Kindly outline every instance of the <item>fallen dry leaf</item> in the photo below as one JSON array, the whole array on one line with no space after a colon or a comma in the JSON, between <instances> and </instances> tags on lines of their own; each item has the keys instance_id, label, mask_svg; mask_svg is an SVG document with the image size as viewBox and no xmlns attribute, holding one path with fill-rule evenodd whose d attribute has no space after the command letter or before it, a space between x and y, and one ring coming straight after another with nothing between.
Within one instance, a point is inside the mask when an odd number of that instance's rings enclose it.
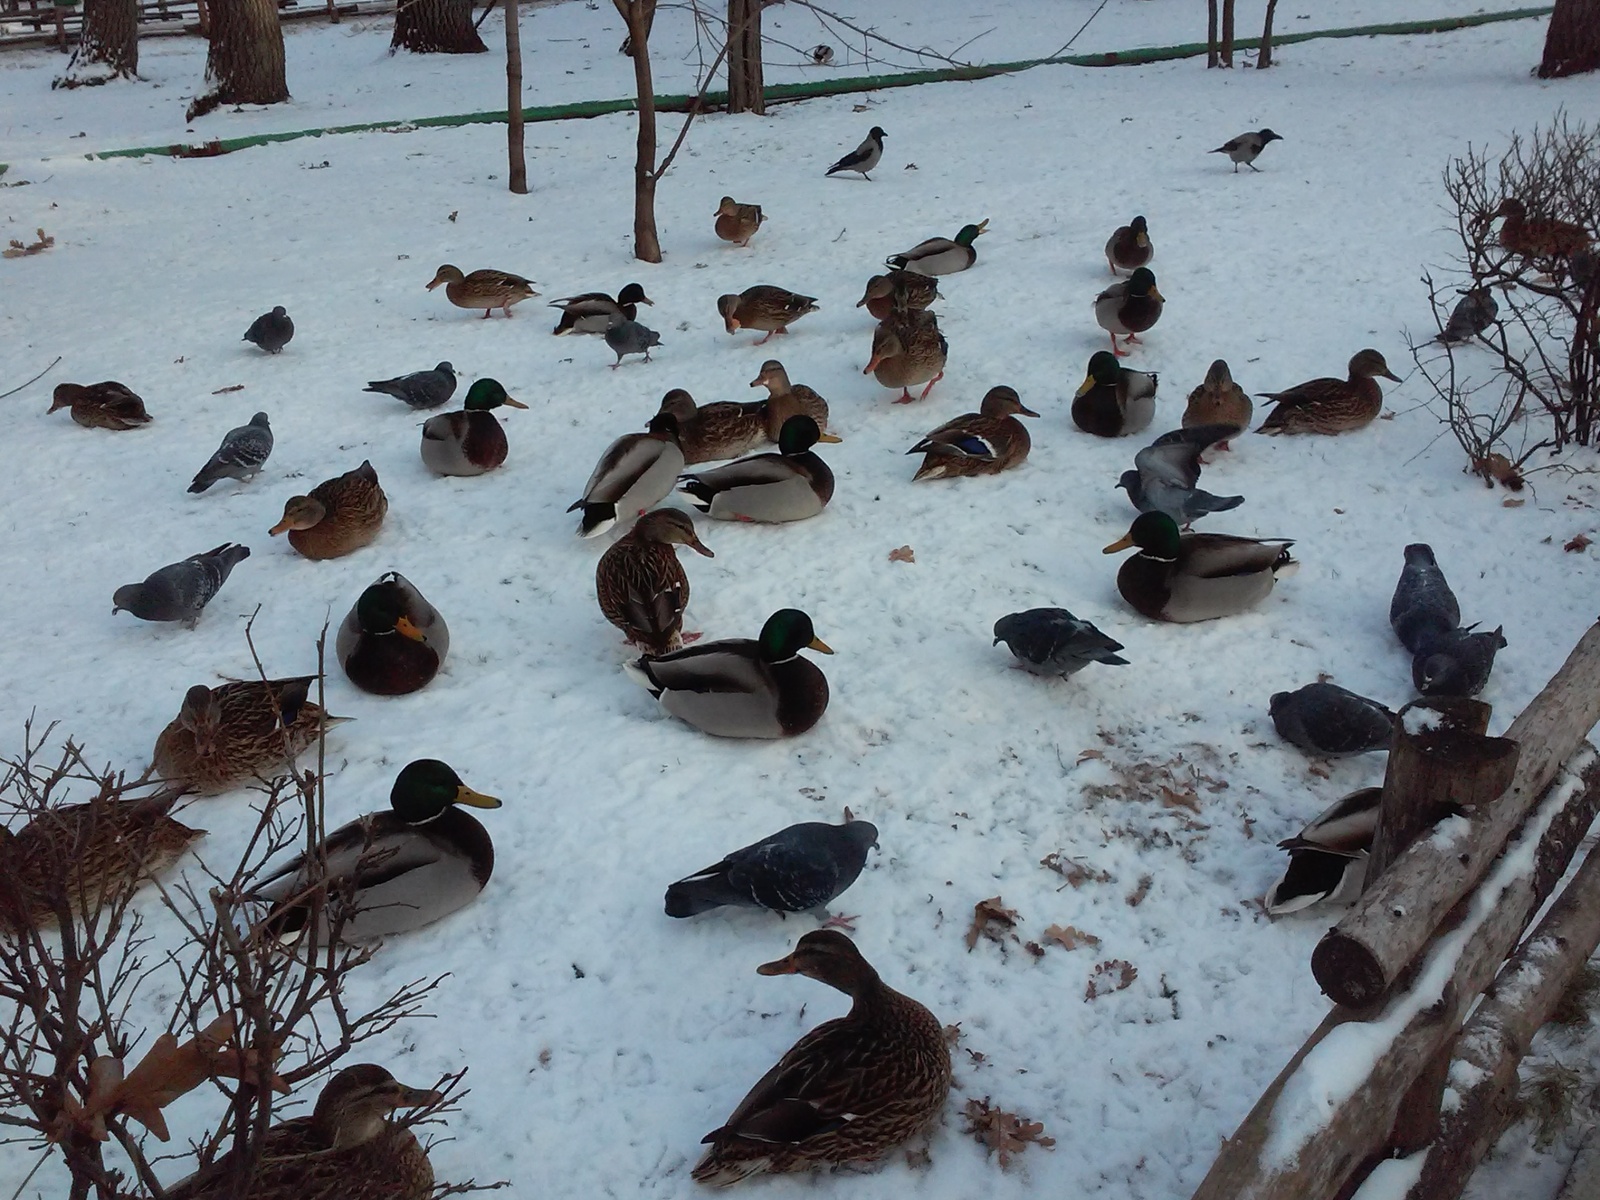
<instances>
[{"instance_id":1,"label":"fallen dry leaf","mask_svg":"<svg viewBox=\"0 0 1600 1200\"><path fill-rule=\"evenodd\" d=\"M964 1111L968 1132L992 1154L997 1156L1002 1170L1008 1169L1012 1157L1025 1151L1030 1142L1046 1149L1054 1148L1055 1139L1044 1135L1043 1124L993 1106L986 1095L981 1101L968 1098Z\"/></svg>"},{"instance_id":2,"label":"fallen dry leaf","mask_svg":"<svg viewBox=\"0 0 1600 1200\"><path fill-rule=\"evenodd\" d=\"M1045 929L1043 936L1056 942L1069 951L1085 945L1094 948L1101 944L1101 939L1074 927L1053 924Z\"/></svg>"},{"instance_id":3,"label":"fallen dry leaf","mask_svg":"<svg viewBox=\"0 0 1600 1200\"><path fill-rule=\"evenodd\" d=\"M1520 491L1525 486L1525 481L1520 471L1504 454L1492 453L1481 458L1473 460L1472 467L1487 483L1497 482L1511 491Z\"/></svg>"},{"instance_id":4,"label":"fallen dry leaf","mask_svg":"<svg viewBox=\"0 0 1600 1200\"><path fill-rule=\"evenodd\" d=\"M210 393L213 395L219 395L228 394L244 390L246 385L239 384L222 387Z\"/></svg>"},{"instance_id":5,"label":"fallen dry leaf","mask_svg":"<svg viewBox=\"0 0 1600 1200\"><path fill-rule=\"evenodd\" d=\"M1112 876L1107 872L1066 856L1058 851L1049 854L1039 861L1041 865L1063 876L1069 886L1077 889L1087 882L1108 883L1112 881Z\"/></svg>"},{"instance_id":6,"label":"fallen dry leaf","mask_svg":"<svg viewBox=\"0 0 1600 1200\"><path fill-rule=\"evenodd\" d=\"M1134 890L1126 898L1126 902L1129 907L1138 907L1147 897L1153 884L1153 876L1146 874L1140 878Z\"/></svg>"},{"instance_id":7,"label":"fallen dry leaf","mask_svg":"<svg viewBox=\"0 0 1600 1200\"><path fill-rule=\"evenodd\" d=\"M1509 508L1520 507L1526 504L1526 500L1519 498L1512 498L1508 497L1502 501L1502 506Z\"/></svg>"},{"instance_id":8,"label":"fallen dry leaf","mask_svg":"<svg viewBox=\"0 0 1600 1200\"><path fill-rule=\"evenodd\" d=\"M38 241L28 244L16 239L11 239L7 248L0 255L6 258L15 258L34 255L41 253L55 244L55 239L47 235L42 228L36 230Z\"/></svg>"},{"instance_id":9,"label":"fallen dry leaf","mask_svg":"<svg viewBox=\"0 0 1600 1200\"><path fill-rule=\"evenodd\" d=\"M1564 551L1571 553L1581 552L1592 544L1592 539L1584 533L1579 533L1564 544Z\"/></svg>"},{"instance_id":10,"label":"fallen dry leaf","mask_svg":"<svg viewBox=\"0 0 1600 1200\"><path fill-rule=\"evenodd\" d=\"M904 545L889 552L887 560L894 562L915 563L914 550L908 545Z\"/></svg>"},{"instance_id":11,"label":"fallen dry leaf","mask_svg":"<svg viewBox=\"0 0 1600 1200\"><path fill-rule=\"evenodd\" d=\"M965 939L966 946L969 952L975 947L981 936L1003 945L1007 934L1013 929L1019 919L1015 910L1005 908L1001 897L997 896L978 902L974 907L974 915Z\"/></svg>"},{"instance_id":12,"label":"fallen dry leaf","mask_svg":"<svg viewBox=\"0 0 1600 1200\"><path fill-rule=\"evenodd\" d=\"M1137 977L1137 969L1130 963L1124 960L1108 960L1097 965L1088 982L1085 994L1085 1002L1091 1001L1103 995L1127 989Z\"/></svg>"}]
</instances>

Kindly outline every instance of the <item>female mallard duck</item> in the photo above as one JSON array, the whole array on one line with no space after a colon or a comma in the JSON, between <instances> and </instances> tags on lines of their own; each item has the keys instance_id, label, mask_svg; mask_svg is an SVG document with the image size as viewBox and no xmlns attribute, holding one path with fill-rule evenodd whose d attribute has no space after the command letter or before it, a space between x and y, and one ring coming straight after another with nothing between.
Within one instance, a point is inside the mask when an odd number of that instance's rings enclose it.
<instances>
[{"instance_id":1,"label":"female mallard duck","mask_svg":"<svg viewBox=\"0 0 1600 1200\"><path fill-rule=\"evenodd\" d=\"M1380 376L1399 383L1400 379L1390 371L1382 354L1374 349L1360 350L1348 363L1348 379L1317 378L1281 392L1257 394L1276 406L1257 431L1273 435L1308 433L1334 435L1363 428L1372 423L1381 411L1383 396L1375 377Z\"/></svg>"},{"instance_id":2,"label":"female mallard duck","mask_svg":"<svg viewBox=\"0 0 1600 1200\"><path fill-rule=\"evenodd\" d=\"M666 711L716 737L777 738L807 732L822 716L830 699L826 678L816 666L798 655L803 648L830 654L834 652L816 637L809 615L797 609L782 609L768 618L758 639L729 639L700 644L663 656L647 656L625 665L626 674L645 687Z\"/></svg>"},{"instance_id":3,"label":"female mallard duck","mask_svg":"<svg viewBox=\"0 0 1600 1200\"><path fill-rule=\"evenodd\" d=\"M1111 273L1116 276L1120 270L1131 272L1148 264L1153 258L1153 244L1149 238L1146 218L1141 215L1135 217L1129 224L1116 229L1106 244L1105 253Z\"/></svg>"},{"instance_id":4,"label":"female mallard duck","mask_svg":"<svg viewBox=\"0 0 1600 1200\"><path fill-rule=\"evenodd\" d=\"M742 458L726 466L706 472L683 476L679 488L696 508L715 519L762 523L782 523L806 519L818 515L831 499L835 485L832 472L811 447L825 438L812 418L800 413L785 420L778 439L779 453Z\"/></svg>"},{"instance_id":5,"label":"female mallard duck","mask_svg":"<svg viewBox=\"0 0 1600 1200\"><path fill-rule=\"evenodd\" d=\"M403 695L420 689L434 678L449 650L449 630L442 616L402 574L390 570L364 590L341 624L336 637L336 655L347 676L362 690L379 695Z\"/></svg>"},{"instance_id":6,"label":"female mallard duck","mask_svg":"<svg viewBox=\"0 0 1600 1200\"><path fill-rule=\"evenodd\" d=\"M436 759L418 759L403 767L390 792L390 811L367 814L326 835L318 859L325 865L329 899L336 901L339 910L325 917L344 942L367 941L424 927L472 903L488 883L494 867L494 849L489 834L478 821L457 806L497 809L502 801L469 789L450 766ZM268 875L252 890L260 898L276 902L267 922L276 934L289 936L303 931L311 914L305 898L317 880L302 853Z\"/></svg>"},{"instance_id":7,"label":"female mallard duck","mask_svg":"<svg viewBox=\"0 0 1600 1200\"><path fill-rule=\"evenodd\" d=\"M643 515L631 530L604 552L596 568L596 594L603 616L626 635L628 641L650 654L664 655L680 648L683 617L690 595L690 583L674 549L681 544L709 558L715 554L699 540L691 517L677 509L657 509Z\"/></svg>"},{"instance_id":8,"label":"female mallard duck","mask_svg":"<svg viewBox=\"0 0 1600 1200\"><path fill-rule=\"evenodd\" d=\"M759 205L736 203L731 197L723 196L715 215L715 233L719 239L744 247L759 229L765 218Z\"/></svg>"},{"instance_id":9,"label":"female mallard duck","mask_svg":"<svg viewBox=\"0 0 1600 1200\"><path fill-rule=\"evenodd\" d=\"M1149 329L1158 321L1164 306L1164 298L1156 286L1154 274L1146 267L1138 267L1128 279L1112 285L1097 296L1093 306L1097 323L1110 335L1113 354L1119 357L1127 356L1127 352L1117 347L1117 335L1122 333L1129 344L1140 341L1136 335Z\"/></svg>"},{"instance_id":10,"label":"female mallard duck","mask_svg":"<svg viewBox=\"0 0 1600 1200\"><path fill-rule=\"evenodd\" d=\"M677 421L670 412L661 411L652 418L645 433L628 434L614 441L604 452L586 484L582 497L569 506L567 512L582 510L579 531L582 537L594 537L621 520L626 521L645 513L671 491L685 464Z\"/></svg>"},{"instance_id":11,"label":"female mallard duck","mask_svg":"<svg viewBox=\"0 0 1600 1200\"><path fill-rule=\"evenodd\" d=\"M941 298L934 277L903 270L892 270L887 273L872 276L867 283L863 297L855 306L866 307L870 315L881 321L900 311L927 309L934 300Z\"/></svg>"},{"instance_id":12,"label":"female mallard duck","mask_svg":"<svg viewBox=\"0 0 1600 1200\"><path fill-rule=\"evenodd\" d=\"M1007 386L998 386L990 389L981 403L979 412L962 414L934 430L909 450L908 454L922 453L926 456L912 479L955 477L998 473L1024 461L1031 450L1031 438L1017 416L1038 417L1038 413L1024 406L1015 390Z\"/></svg>"},{"instance_id":13,"label":"female mallard duck","mask_svg":"<svg viewBox=\"0 0 1600 1200\"><path fill-rule=\"evenodd\" d=\"M850 995L853 1004L848 1015L825 1022L799 1040L751 1090L722 1126L702 1139L711 1147L692 1172L696 1181L722 1187L759 1173L784 1173L880 1158L937 1122L950 1091L952 1071L947 1039L941 1023L926 1007L887 986L849 938L833 930L818 930L802 936L790 956L758 967L760 975L802 974Z\"/></svg>"},{"instance_id":14,"label":"female mallard duck","mask_svg":"<svg viewBox=\"0 0 1600 1200\"><path fill-rule=\"evenodd\" d=\"M432 1105L442 1098L438 1092L402 1086L384 1067L362 1063L339 1071L322 1089L312 1115L279 1123L266 1130L247 1192L252 1200L426 1200L433 1193L434 1175L428 1155L412 1131L386 1119L397 1108ZM224 1200L235 1193L227 1155L216 1166L165 1189L170 1200Z\"/></svg>"},{"instance_id":15,"label":"female mallard duck","mask_svg":"<svg viewBox=\"0 0 1600 1200\"><path fill-rule=\"evenodd\" d=\"M322 560L343 556L370 544L377 536L387 512L388 501L370 461L364 461L361 466L318 485L309 494L293 496L285 505L283 517L268 533L273 536L286 531L289 544L307 559Z\"/></svg>"},{"instance_id":16,"label":"female mallard duck","mask_svg":"<svg viewBox=\"0 0 1600 1200\"><path fill-rule=\"evenodd\" d=\"M447 297L452 304L465 309L484 309L484 319L489 318L495 308L500 308L509 319L514 304L538 295L529 280L513 273L492 269L480 269L464 275L456 266L446 264L439 267L433 280L425 288L429 291L441 284L445 285Z\"/></svg>"},{"instance_id":17,"label":"female mallard duck","mask_svg":"<svg viewBox=\"0 0 1600 1200\"><path fill-rule=\"evenodd\" d=\"M63 383L56 386L52 395L52 402L47 414L66 407L75 423L88 428L103 428L118 431L132 429L152 421L141 398L120 382L104 381L89 385Z\"/></svg>"},{"instance_id":18,"label":"female mallard duck","mask_svg":"<svg viewBox=\"0 0 1600 1200\"><path fill-rule=\"evenodd\" d=\"M179 793L174 791L134 800L99 800L53 808L39 814L14 834L0 826L0 868L9 884L0 893L0 930L37 928L57 922L63 908L77 916L157 876L179 858L191 842L206 833L181 824L169 815Z\"/></svg>"},{"instance_id":19,"label":"female mallard duck","mask_svg":"<svg viewBox=\"0 0 1600 1200\"><path fill-rule=\"evenodd\" d=\"M937 276L965 271L974 265L977 257L973 241L987 230L988 218L976 225L968 224L959 231L954 240L942 237L927 239L905 252L889 256L885 261L889 268L927 276Z\"/></svg>"},{"instance_id":20,"label":"female mallard duck","mask_svg":"<svg viewBox=\"0 0 1600 1200\"><path fill-rule=\"evenodd\" d=\"M818 310L816 298L802 295L775 286L757 285L737 294L724 294L718 298L717 307L724 320L726 331L731 335L742 329L768 331L755 345L763 344L776 334L787 333L788 325L807 314Z\"/></svg>"},{"instance_id":21,"label":"female mallard duck","mask_svg":"<svg viewBox=\"0 0 1600 1200\"><path fill-rule=\"evenodd\" d=\"M766 387L769 398L763 403L769 440L775 442L784 422L791 416L801 414L811 417L823 432L827 433L829 413L827 401L808 385L792 383L782 363L777 360L766 360L763 364L756 378L750 382L750 387ZM824 437L823 441L837 441L841 439Z\"/></svg>"},{"instance_id":22,"label":"female mallard duck","mask_svg":"<svg viewBox=\"0 0 1600 1200\"><path fill-rule=\"evenodd\" d=\"M504 431L492 410L503 405L526 409L527 405L510 397L498 381L486 378L475 381L465 397L463 409L430 417L423 425L421 448L422 462L435 473L448 476L469 476L480 475L503 465L508 453L508 444Z\"/></svg>"},{"instance_id":23,"label":"female mallard duck","mask_svg":"<svg viewBox=\"0 0 1600 1200\"><path fill-rule=\"evenodd\" d=\"M1282 878L1270 888L1262 902L1270 915L1279 916L1303 910L1325 901L1336 903L1354 901L1364 884L1369 852L1377 828L1382 787L1362 789L1343 797L1304 828L1298 836L1279 842L1279 848L1289 851L1290 862Z\"/></svg>"},{"instance_id":24,"label":"female mallard duck","mask_svg":"<svg viewBox=\"0 0 1600 1200\"><path fill-rule=\"evenodd\" d=\"M1590 234L1581 226L1554 218L1528 218L1525 204L1518 197L1506 197L1489 218L1505 218L1499 237L1500 245L1515 254L1536 259L1568 258L1587 248L1591 242Z\"/></svg>"},{"instance_id":25,"label":"female mallard duck","mask_svg":"<svg viewBox=\"0 0 1600 1200\"><path fill-rule=\"evenodd\" d=\"M1158 381L1158 374L1136 371L1123 367L1112 352L1098 351L1092 356L1088 364L1085 379L1076 392L1071 408L1072 418L1079 428L1095 436L1116 437L1137 433L1148 427L1153 419Z\"/></svg>"},{"instance_id":26,"label":"female mallard duck","mask_svg":"<svg viewBox=\"0 0 1600 1200\"><path fill-rule=\"evenodd\" d=\"M1198 622L1236 614L1254 606L1271 592L1278 574L1298 565L1288 552L1294 542L1284 539L1261 540L1213 533L1181 533L1175 521L1163 512L1146 512L1135 520L1128 534L1103 550L1109 555L1137 545L1139 553L1122 564L1117 580L1118 590L1133 608L1151 619L1180 623Z\"/></svg>"},{"instance_id":27,"label":"female mallard duck","mask_svg":"<svg viewBox=\"0 0 1600 1200\"><path fill-rule=\"evenodd\" d=\"M553 333L558 336L570 334L603 334L614 324L622 320L632 321L636 318L638 304L654 305L637 282L625 286L614 299L605 293L585 293L551 302L550 306L562 308L562 315Z\"/></svg>"},{"instance_id":28,"label":"female mallard duck","mask_svg":"<svg viewBox=\"0 0 1600 1200\"><path fill-rule=\"evenodd\" d=\"M912 403L909 385L926 383L918 399L924 399L943 375L948 353L948 344L939 330L936 315L929 311L908 311L894 315L880 323L875 331L871 357L862 374L873 374L879 383L887 388L902 387L902 395L895 403Z\"/></svg>"},{"instance_id":29,"label":"female mallard duck","mask_svg":"<svg viewBox=\"0 0 1600 1200\"><path fill-rule=\"evenodd\" d=\"M315 675L266 681L252 680L227 683L215 688L197 684L186 693L178 716L166 726L155 742L152 758L154 773L162 779L203 795L217 794L232 787L280 774L317 740L320 731L351 719L332 716L307 698Z\"/></svg>"},{"instance_id":30,"label":"female mallard duck","mask_svg":"<svg viewBox=\"0 0 1600 1200\"><path fill-rule=\"evenodd\" d=\"M673 389L663 397L659 411L673 416L679 424L679 439L686 465L739 457L769 443L776 443L784 421L790 416L800 414L812 416L821 425L826 424L827 404L807 387L787 394L771 396L766 400L747 403L719 402L697 406L691 394L683 389ZM751 386L759 386L763 381L759 377ZM827 441L839 441L837 437L823 437ZM808 401L806 395L815 396L815 402Z\"/></svg>"},{"instance_id":31,"label":"female mallard duck","mask_svg":"<svg viewBox=\"0 0 1600 1200\"><path fill-rule=\"evenodd\" d=\"M1231 426L1241 433L1248 428L1253 415L1253 406L1247 393L1234 382L1226 360L1218 359L1212 363L1202 384L1189 393L1181 424L1184 429L1217 425ZM1229 438L1216 443L1217 450L1229 450Z\"/></svg>"}]
</instances>

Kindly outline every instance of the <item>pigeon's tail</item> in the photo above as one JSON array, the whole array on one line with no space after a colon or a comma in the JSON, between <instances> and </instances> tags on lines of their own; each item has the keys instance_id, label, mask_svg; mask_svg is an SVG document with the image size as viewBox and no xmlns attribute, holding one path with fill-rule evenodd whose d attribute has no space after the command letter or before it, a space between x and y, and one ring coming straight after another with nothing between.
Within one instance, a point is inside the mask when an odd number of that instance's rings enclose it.
<instances>
[{"instance_id":1,"label":"pigeon's tail","mask_svg":"<svg viewBox=\"0 0 1600 1200\"><path fill-rule=\"evenodd\" d=\"M1237 508L1244 502L1245 497L1241 495L1223 497L1197 489L1194 494L1194 500L1195 506L1205 513L1211 513L1227 511Z\"/></svg>"},{"instance_id":2,"label":"pigeon's tail","mask_svg":"<svg viewBox=\"0 0 1600 1200\"><path fill-rule=\"evenodd\" d=\"M395 379L385 381L369 381L362 391L389 395L403 400L407 398Z\"/></svg>"},{"instance_id":3,"label":"pigeon's tail","mask_svg":"<svg viewBox=\"0 0 1600 1200\"><path fill-rule=\"evenodd\" d=\"M748 899L739 897L730 887L725 873L716 867L708 871L676 882L669 886L665 894L665 912L669 917L686 918L721 907L741 903L748 904Z\"/></svg>"},{"instance_id":4,"label":"pigeon's tail","mask_svg":"<svg viewBox=\"0 0 1600 1200\"><path fill-rule=\"evenodd\" d=\"M208 463L195 477L187 489L189 493L203 493L221 479L225 475L218 464Z\"/></svg>"}]
</instances>

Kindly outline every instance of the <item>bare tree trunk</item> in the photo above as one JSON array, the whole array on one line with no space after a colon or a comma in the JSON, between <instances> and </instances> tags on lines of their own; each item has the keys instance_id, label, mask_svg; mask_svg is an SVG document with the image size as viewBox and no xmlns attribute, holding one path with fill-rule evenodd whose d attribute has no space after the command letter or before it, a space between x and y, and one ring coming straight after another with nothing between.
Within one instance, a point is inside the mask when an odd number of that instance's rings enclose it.
<instances>
[{"instance_id":1,"label":"bare tree trunk","mask_svg":"<svg viewBox=\"0 0 1600 1200\"><path fill-rule=\"evenodd\" d=\"M1220 63L1218 55L1218 0L1207 0L1208 6L1207 49L1207 69L1219 67Z\"/></svg>"},{"instance_id":2,"label":"bare tree trunk","mask_svg":"<svg viewBox=\"0 0 1600 1200\"><path fill-rule=\"evenodd\" d=\"M53 89L103 84L117 78L133 78L138 74L138 0L84 0L81 38L65 70L52 84Z\"/></svg>"},{"instance_id":3,"label":"bare tree trunk","mask_svg":"<svg viewBox=\"0 0 1600 1200\"><path fill-rule=\"evenodd\" d=\"M614 5L627 24L628 35L635 72L638 114L638 128L635 170L635 209L634 230L636 259L657 264L662 258L654 211L654 203L657 179L655 160L657 141L656 111L648 43L649 32L656 7L656 0L613 0Z\"/></svg>"},{"instance_id":4,"label":"bare tree trunk","mask_svg":"<svg viewBox=\"0 0 1600 1200\"><path fill-rule=\"evenodd\" d=\"M728 0L728 66L729 100L728 109L730 113L749 112L764 114L764 90L760 17L763 0Z\"/></svg>"},{"instance_id":5,"label":"bare tree trunk","mask_svg":"<svg viewBox=\"0 0 1600 1200\"><path fill-rule=\"evenodd\" d=\"M1222 67L1231 69L1233 65L1233 51L1235 31L1235 0L1222 0L1222 21L1220 57Z\"/></svg>"},{"instance_id":6,"label":"bare tree trunk","mask_svg":"<svg viewBox=\"0 0 1600 1200\"><path fill-rule=\"evenodd\" d=\"M1600 70L1600 0L1556 0L1547 34L1542 60L1536 74L1541 78L1561 77Z\"/></svg>"},{"instance_id":7,"label":"bare tree trunk","mask_svg":"<svg viewBox=\"0 0 1600 1200\"><path fill-rule=\"evenodd\" d=\"M286 82L284 43L275 0L210 0L211 30L206 73L206 91L192 102L186 114L189 120L209 112L221 104L268 104L284 102L290 98Z\"/></svg>"},{"instance_id":8,"label":"bare tree trunk","mask_svg":"<svg viewBox=\"0 0 1600 1200\"><path fill-rule=\"evenodd\" d=\"M518 0L504 0L502 6L505 20L507 85L508 91L508 142L510 189L515 195L528 193L525 154L524 121L522 99L522 61L520 43Z\"/></svg>"},{"instance_id":9,"label":"bare tree trunk","mask_svg":"<svg viewBox=\"0 0 1600 1200\"><path fill-rule=\"evenodd\" d=\"M487 48L472 23L471 0L402 0L397 8L390 53L403 49L418 53L486 53Z\"/></svg>"},{"instance_id":10,"label":"bare tree trunk","mask_svg":"<svg viewBox=\"0 0 1600 1200\"><path fill-rule=\"evenodd\" d=\"M1272 47L1274 15L1278 0L1268 0L1265 14L1262 37L1257 62L1257 69L1266 69L1272 65Z\"/></svg>"}]
</instances>

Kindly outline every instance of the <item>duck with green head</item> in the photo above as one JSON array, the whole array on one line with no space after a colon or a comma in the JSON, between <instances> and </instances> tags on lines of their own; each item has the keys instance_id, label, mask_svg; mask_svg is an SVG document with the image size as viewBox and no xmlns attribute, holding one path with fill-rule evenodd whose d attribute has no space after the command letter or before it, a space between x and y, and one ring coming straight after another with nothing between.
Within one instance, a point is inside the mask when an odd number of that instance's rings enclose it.
<instances>
[{"instance_id":1,"label":"duck with green head","mask_svg":"<svg viewBox=\"0 0 1600 1200\"><path fill-rule=\"evenodd\" d=\"M449 649L449 630L442 616L404 576L391 570L364 591L341 624L336 639L336 655L350 680L364 691L381 695L402 695L418 690L433 680Z\"/></svg>"},{"instance_id":2,"label":"duck with green head","mask_svg":"<svg viewBox=\"0 0 1600 1200\"><path fill-rule=\"evenodd\" d=\"M436 759L418 759L400 770L390 792L390 811L365 815L327 835L317 857L326 861L329 898L337 901L337 911L331 913L343 941L365 941L425 926L467 905L485 888L494 867L494 849L486 829L459 807L499 808L502 801L469 788L449 765ZM278 902L267 921L281 937L304 930L310 914L305 894L314 886L305 856L300 855L268 875L255 890L260 898Z\"/></svg>"},{"instance_id":3,"label":"duck with green head","mask_svg":"<svg viewBox=\"0 0 1600 1200\"><path fill-rule=\"evenodd\" d=\"M892 270L899 270L927 276L937 276L965 271L975 264L977 255L973 242L987 230L988 218L977 224L966 224L953 239L939 237L925 240L907 251L887 257L885 263Z\"/></svg>"},{"instance_id":4,"label":"duck with green head","mask_svg":"<svg viewBox=\"0 0 1600 1200\"><path fill-rule=\"evenodd\" d=\"M1114 284L1098 294L1093 305L1096 321L1111 337L1112 353L1119 357L1127 356L1128 351L1118 348L1117 337L1120 333L1128 344L1139 343L1138 334L1151 328L1159 319L1164 307L1164 298L1157 287L1154 273L1147 267L1138 267L1128 279Z\"/></svg>"},{"instance_id":5,"label":"duck with green head","mask_svg":"<svg viewBox=\"0 0 1600 1200\"><path fill-rule=\"evenodd\" d=\"M1287 574L1298 565L1288 552L1294 542L1284 539L1254 539L1214 533L1181 533L1173 517L1161 512L1147 512L1135 520L1127 535L1103 550L1109 555L1136 546L1140 552L1122 564L1117 577L1118 590L1133 608L1151 619L1180 623L1204 621L1240 613L1260 602L1271 592L1279 574Z\"/></svg>"},{"instance_id":6,"label":"duck with green head","mask_svg":"<svg viewBox=\"0 0 1600 1200\"><path fill-rule=\"evenodd\" d=\"M500 467L507 458L508 444L504 431L492 410L506 405L526 409L527 405L510 397L497 379L486 378L474 381L465 398L463 409L430 417L423 425L421 455L424 464L437 474L448 476L475 476Z\"/></svg>"},{"instance_id":7,"label":"duck with green head","mask_svg":"<svg viewBox=\"0 0 1600 1200\"><path fill-rule=\"evenodd\" d=\"M816 636L810 616L798 609L785 609L775 612L764 625L758 639L729 639L700 644L663 656L646 656L624 666L628 675L647 689L666 711L713 736L747 738L778 738L807 732L822 717L830 697L826 678L815 665L799 656L803 648L830 654L834 652Z\"/></svg>"},{"instance_id":8,"label":"duck with green head","mask_svg":"<svg viewBox=\"0 0 1600 1200\"><path fill-rule=\"evenodd\" d=\"M806 519L820 513L834 494L834 477L828 466L812 449L819 441L838 442L838 437L821 432L815 419L798 413L785 420L778 437L779 452L751 456L709 471L683 476L678 487L696 509L716 519L760 523L782 523Z\"/></svg>"},{"instance_id":9,"label":"duck with green head","mask_svg":"<svg viewBox=\"0 0 1600 1200\"><path fill-rule=\"evenodd\" d=\"M1100 437L1116 437L1137 433L1148 427L1153 419L1158 381L1157 374L1132 370L1122 366L1111 352L1099 351L1092 356L1087 366L1085 379L1076 392L1071 408L1072 418L1080 429Z\"/></svg>"}]
</instances>

